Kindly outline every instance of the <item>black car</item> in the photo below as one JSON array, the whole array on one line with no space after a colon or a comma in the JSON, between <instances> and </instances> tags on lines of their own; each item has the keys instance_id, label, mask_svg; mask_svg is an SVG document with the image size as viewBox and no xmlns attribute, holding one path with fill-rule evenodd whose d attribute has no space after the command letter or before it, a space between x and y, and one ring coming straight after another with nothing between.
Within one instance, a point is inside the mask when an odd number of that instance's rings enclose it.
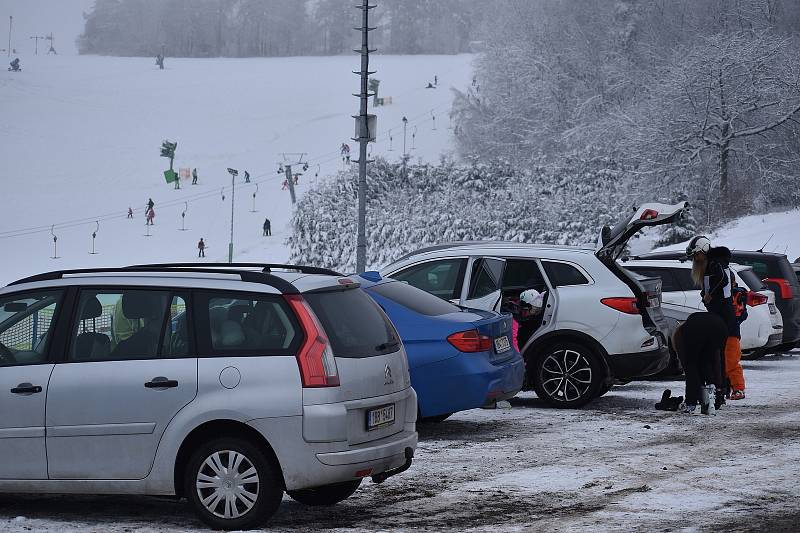
<instances>
[{"instance_id":1,"label":"black car","mask_svg":"<svg viewBox=\"0 0 800 533\"><path fill-rule=\"evenodd\" d=\"M800 345L800 268L795 269L784 254L756 251L750 251L732 250L732 261L739 264L752 266L754 272L762 280L766 287L775 293L776 304L782 315L784 328L783 333L783 343L771 349L774 353L788 350ZM685 253L678 251L665 251L639 255L634 259L688 260Z\"/></svg>"}]
</instances>

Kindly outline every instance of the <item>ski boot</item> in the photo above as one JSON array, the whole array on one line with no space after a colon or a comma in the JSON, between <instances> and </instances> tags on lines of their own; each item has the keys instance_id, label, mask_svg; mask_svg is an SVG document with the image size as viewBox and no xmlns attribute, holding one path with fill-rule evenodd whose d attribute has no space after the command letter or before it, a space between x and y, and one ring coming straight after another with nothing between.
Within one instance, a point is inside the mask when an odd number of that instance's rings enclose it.
<instances>
[{"instance_id":1,"label":"ski boot","mask_svg":"<svg viewBox=\"0 0 800 533\"><path fill-rule=\"evenodd\" d=\"M702 386L701 391L701 414L708 415L715 415L716 413L715 409L716 397L716 390L713 384Z\"/></svg>"},{"instance_id":2,"label":"ski boot","mask_svg":"<svg viewBox=\"0 0 800 533\"><path fill-rule=\"evenodd\" d=\"M722 406L726 404L725 392L722 388L716 390L715 402L714 405L716 410L719 410Z\"/></svg>"},{"instance_id":3,"label":"ski boot","mask_svg":"<svg viewBox=\"0 0 800 533\"><path fill-rule=\"evenodd\" d=\"M694 414L696 411L697 405L695 404L688 404L684 402L681 402L678 411L682 413L689 414Z\"/></svg>"}]
</instances>

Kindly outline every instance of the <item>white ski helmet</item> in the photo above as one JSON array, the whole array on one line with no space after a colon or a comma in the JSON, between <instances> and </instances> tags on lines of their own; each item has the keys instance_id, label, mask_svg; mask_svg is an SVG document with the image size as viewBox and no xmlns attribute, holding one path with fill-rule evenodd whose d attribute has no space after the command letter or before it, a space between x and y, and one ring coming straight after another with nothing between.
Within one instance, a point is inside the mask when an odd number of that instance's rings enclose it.
<instances>
[{"instance_id":1,"label":"white ski helmet","mask_svg":"<svg viewBox=\"0 0 800 533\"><path fill-rule=\"evenodd\" d=\"M695 254L701 252L707 254L711 247L711 241L706 237L701 235L693 238L689 243L686 249L686 256L691 257Z\"/></svg>"},{"instance_id":2,"label":"white ski helmet","mask_svg":"<svg viewBox=\"0 0 800 533\"><path fill-rule=\"evenodd\" d=\"M524 291L520 295L520 302L528 305L532 307L534 311L538 312L542 309L544 301L543 295L535 289L529 289Z\"/></svg>"}]
</instances>

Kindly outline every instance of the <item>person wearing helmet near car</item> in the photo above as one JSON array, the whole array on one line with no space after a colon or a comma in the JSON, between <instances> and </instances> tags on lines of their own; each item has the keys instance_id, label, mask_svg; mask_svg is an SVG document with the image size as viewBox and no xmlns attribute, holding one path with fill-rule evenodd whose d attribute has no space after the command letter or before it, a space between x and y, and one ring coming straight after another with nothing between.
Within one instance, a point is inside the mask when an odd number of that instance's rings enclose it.
<instances>
[{"instance_id":1,"label":"person wearing helmet near car","mask_svg":"<svg viewBox=\"0 0 800 533\"><path fill-rule=\"evenodd\" d=\"M542 314L544 305L544 294L534 289L527 289L520 294L518 304L511 307L511 312L513 316L512 331L513 342L518 351L522 349L538 327L539 323L538 317Z\"/></svg>"},{"instance_id":2,"label":"person wearing helmet near car","mask_svg":"<svg viewBox=\"0 0 800 533\"><path fill-rule=\"evenodd\" d=\"M692 257L692 277L697 286L701 288L701 295L706 309L723 320L728 329L728 337L723 348L724 358L724 371L730 386L729 400L745 399L745 384L743 370L740 363L741 355L739 323L736 318L732 298L734 278L729 266L731 251L725 247L712 247L709 239L704 236L696 236L690 242L686 250L687 256Z\"/></svg>"}]
</instances>

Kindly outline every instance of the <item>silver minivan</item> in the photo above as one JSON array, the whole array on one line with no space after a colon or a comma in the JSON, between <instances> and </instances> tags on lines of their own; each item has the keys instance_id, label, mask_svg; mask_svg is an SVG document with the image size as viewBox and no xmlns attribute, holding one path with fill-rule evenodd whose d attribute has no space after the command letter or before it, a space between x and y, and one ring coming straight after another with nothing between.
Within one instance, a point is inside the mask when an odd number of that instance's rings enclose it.
<instances>
[{"instance_id":1,"label":"silver minivan","mask_svg":"<svg viewBox=\"0 0 800 533\"><path fill-rule=\"evenodd\" d=\"M322 269L268 265L207 265L165 265L54 272L19 280L0 290L0 493L169 494L187 499L203 522L217 529L246 529L260 525L276 512L284 493L303 504L332 505L352 495L366 476L378 483L410 467L416 444L417 397L411 387L406 354L395 329L380 308L350 279Z\"/></svg>"}]
</instances>

